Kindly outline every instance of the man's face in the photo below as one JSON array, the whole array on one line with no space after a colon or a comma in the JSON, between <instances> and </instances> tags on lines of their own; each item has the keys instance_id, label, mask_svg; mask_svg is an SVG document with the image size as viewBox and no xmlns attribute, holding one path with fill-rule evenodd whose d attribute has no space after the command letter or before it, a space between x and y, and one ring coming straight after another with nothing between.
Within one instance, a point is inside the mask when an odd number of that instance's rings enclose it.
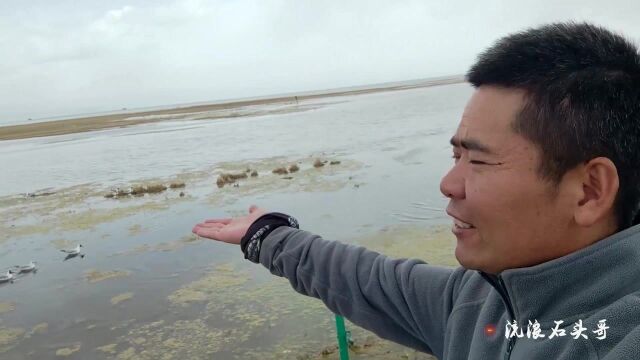
<instances>
[{"instance_id":1,"label":"man's face","mask_svg":"<svg viewBox=\"0 0 640 360\"><path fill-rule=\"evenodd\" d=\"M572 216L568 197L563 197L562 183L557 188L548 181L541 178L537 172L540 156L539 149L532 143L512 130L512 123L524 104L524 91L491 86L481 86L474 92L465 109L460 123L452 141L455 164L441 181L441 192L451 199L446 212L454 218L453 231L457 239L456 258L464 267L496 274L504 269L530 266L554 258L553 251L569 234L569 227Z\"/></svg>"}]
</instances>

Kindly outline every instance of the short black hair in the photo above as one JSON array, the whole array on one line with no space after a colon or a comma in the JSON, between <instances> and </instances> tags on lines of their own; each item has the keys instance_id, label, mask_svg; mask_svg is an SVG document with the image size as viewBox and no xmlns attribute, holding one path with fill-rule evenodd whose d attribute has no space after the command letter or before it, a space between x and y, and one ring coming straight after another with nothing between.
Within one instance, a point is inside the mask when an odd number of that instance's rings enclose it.
<instances>
[{"instance_id":1,"label":"short black hair","mask_svg":"<svg viewBox=\"0 0 640 360\"><path fill-rule=\"evenodd\" d=\"M506 36L481 54L467 73L467 80L475 87L490 85L523 89L526 93L526 103L512 124L515 131L539 146L542 154L539 172L542 177L551 180L557 185L567 171L596 157L608 157L615 165L618 172L620 187L613 207L620 231L639 222L640 190L640 58L637 47L627 39L604 28L585 23L569 23L550 24Z\"/></svg>"}]
</instances>

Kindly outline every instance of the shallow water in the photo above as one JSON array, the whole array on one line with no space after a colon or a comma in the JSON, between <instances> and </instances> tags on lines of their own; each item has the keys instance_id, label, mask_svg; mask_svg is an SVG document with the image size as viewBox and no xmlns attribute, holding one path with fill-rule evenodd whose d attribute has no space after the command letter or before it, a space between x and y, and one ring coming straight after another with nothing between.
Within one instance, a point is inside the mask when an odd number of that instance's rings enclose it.
<instances>
[{"instance_id":1,"label":"shallow water","mask_svg":"<svg viewBox=\"0 0 640 360\"><path fill-rule=\"evenodd\" d=\"M243 213L251 203L296 215L302 227L326 238L359 243L394 256L411 256L419 250L429 262L455 266L452 238L442 225L449 223L444 213L446 202L438 189L439 179L451 164L449 142L471 88L465 84L444 86L316 100L263 111L266 115L214 120L169 121L135 127L53 137L0 142L0 165L3 169L0 193L0 268L36 260L40 271L20 277L14 284L0 285L0 354L3 359L43 359L67 356L71 359L251 358L316 358L324 347L334 345L333 317L319 301L295 295L284 280L271 277L266 270L243 260L238 248L191 237L190 228L202 219ZM137 198L105 199L102 195L112 187L153 181L167 184L174 179L185 181L187 187ZM397 358L404 354L423 359L406 348L367 338L371 335L350 325L356 343L371 342L362 358ZM243 171L248 167L259 171L259 177L239 181L239 187L216 188L215 180L220 170ZM287 179L270 173L272 168L297 162L302 170ZM72 247L82 242L86 256L64 261L60 248ZM316 169L311 165L316 158L342 161ZM32 198L19 195L49 188L54 194Z\"/></svg>"}]
</instances>

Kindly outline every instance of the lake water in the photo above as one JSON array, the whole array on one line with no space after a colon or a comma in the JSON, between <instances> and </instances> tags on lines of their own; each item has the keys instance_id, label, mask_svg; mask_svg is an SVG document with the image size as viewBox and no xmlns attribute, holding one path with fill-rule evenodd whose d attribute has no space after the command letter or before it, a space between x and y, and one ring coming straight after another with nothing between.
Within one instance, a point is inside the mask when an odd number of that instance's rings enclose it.
<instances>
[{"instance_id":1,"label":"lake water","mask_svg":"<svg viewBox=\"0 0 640 360\"><path fill-rule=\"evenodd\" d=\"M452 163L449 139L457 125L464 105L473 90L467 83L424 88L328 98L245 109L227 119L172 121L86 133L0 142L0 217L0 269L37 260L39 272L19 277L15 283L0 285L0 356L4 359L161 359L165 358L214 359L314 359L322 349L335 343L331 313L318 301L295 294L284 280L271 277L262 267L244 261L238 247L198 239L189 233L193 225L203 219L243 214L251 203L298 217L301 227L330 239L361 244L399 256L417 256L452 266L453 241L441 229L450 223L444 212L446 200L439 192L439 180ZM370 335L350 324L356 344L368 349L355 358L399 358L404 354L426 360L406 348L369 339ZM108 199L102 196L114 187L126 188L136 184L184 182L186 187L138 197ZM221 171L242 172L248 168L258 171L259 177L239 180L238 186L216 187L216 178ZM287 178L270 173L271 169L296 163L301 169ZM82 243L84 256L65 260L60 250ZM321 169L312 167L315 158L328 161ZM241 116L243 111L262 115ZM28 198L27 193L43 195Z\"/></svg>"}]
</instances>

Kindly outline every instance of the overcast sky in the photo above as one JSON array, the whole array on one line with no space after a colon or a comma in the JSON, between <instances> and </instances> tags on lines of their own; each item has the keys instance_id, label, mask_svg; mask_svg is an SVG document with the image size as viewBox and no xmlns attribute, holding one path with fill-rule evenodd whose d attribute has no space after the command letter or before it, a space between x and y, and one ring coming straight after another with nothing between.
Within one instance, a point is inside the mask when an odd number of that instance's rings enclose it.
<instances>
[{"instance_id":1,"label":"overcast sky","mask_svg":"<svg viewBox=\"0 0 640 360\"><path fill-rule=\"evenodd\" d=\"M640 2L611 0L549 1L444 1L388 1L220 0L214 1L180 0L127 1L121 0L41 0L0 0L0 124L54 116L120 109L205 101L368 84L464 73L479 52L501 36L534 25L562 20L587 20L623 33L637 42L640 38Z\"/></svg>"}]
</instances>

